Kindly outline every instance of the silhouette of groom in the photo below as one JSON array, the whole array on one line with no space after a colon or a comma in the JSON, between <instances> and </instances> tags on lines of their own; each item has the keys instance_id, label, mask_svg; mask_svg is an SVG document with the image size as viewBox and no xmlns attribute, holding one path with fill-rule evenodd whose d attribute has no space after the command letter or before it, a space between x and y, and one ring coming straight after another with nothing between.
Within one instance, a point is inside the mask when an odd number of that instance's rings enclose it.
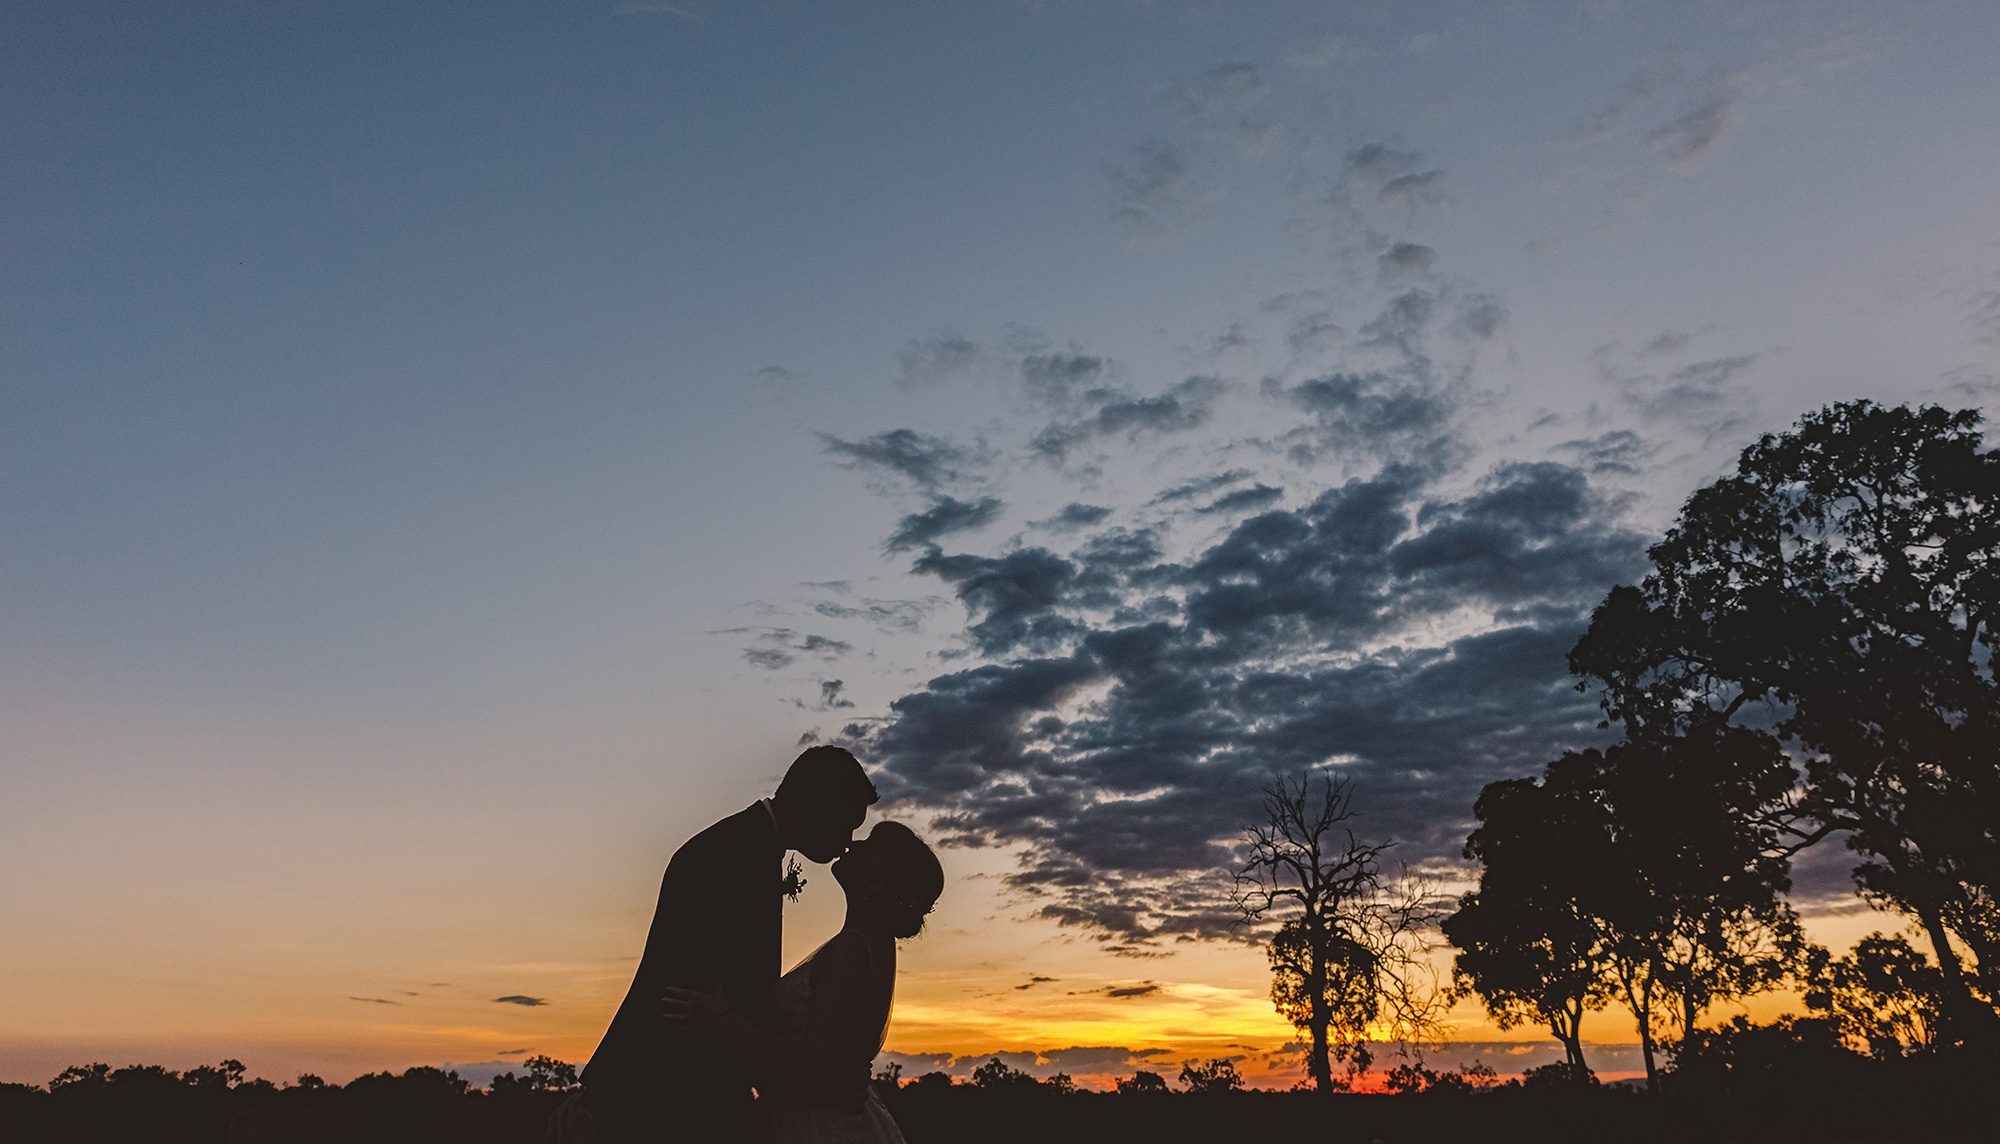
<instances>
[{"instance_id":1,"label":"silhouette of groom","mask_svg":"<svg viewBox=\"0 0 2000 1144\"><path fill-rule=\"evenodd\" d=\"M666 985L707 991L722 984L731 1003L743 1016L769 1026L768 996L780 973L783 875L779 865L786 850L795 850L817 864L840 857L878 795L855 756L842 748L817 745L796 758L774 795L712 825L679 848L667 867L644 953L630 989L582 1076L585 1102L602 1143L735 1140L747 1133L751 1082L740 1064L664 1020L660 999Z\"/></svg>"}]
</instances>

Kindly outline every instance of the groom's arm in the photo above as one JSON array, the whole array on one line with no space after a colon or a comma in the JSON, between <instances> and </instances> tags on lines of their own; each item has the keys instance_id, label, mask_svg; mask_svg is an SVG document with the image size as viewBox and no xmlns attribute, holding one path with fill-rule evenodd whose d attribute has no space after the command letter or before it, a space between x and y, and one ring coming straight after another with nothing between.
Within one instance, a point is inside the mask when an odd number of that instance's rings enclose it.
<instances>
[{"instance_id":1,"label":"groom's arm","mask_svg":"<svg viewBox=\"0 0 2000 1144\"><path fill-rule=\"evenodd\" d=\"M770 839L751 829L761 824L740 818L725 821L723 829L703 833L678 855L669 870L649 940L647 961L656 967L650 979L651 999L657 1001L660 987L675 986L706 992L722 986L735 1010L759 1024L769 1027L769 992L777 977L781 940L777 861Z\"/></svg>"},{"instance_id":2,"label":"groom's arm","mask_svg":"<svg viewBox=\"0 0 2000 1144\"><path fill-rule=\"evenodd\" d=\"M771 1007L771 991L779 976L782 953L782 901L778 883L779 854L761 819L748 820L742 849L732 856L726 894L718 909L727 922L718 936L717 953L720 959L718 981L726 987L733 1009L766 1030L776 1027Z\"/></svg>"}]
</instances>

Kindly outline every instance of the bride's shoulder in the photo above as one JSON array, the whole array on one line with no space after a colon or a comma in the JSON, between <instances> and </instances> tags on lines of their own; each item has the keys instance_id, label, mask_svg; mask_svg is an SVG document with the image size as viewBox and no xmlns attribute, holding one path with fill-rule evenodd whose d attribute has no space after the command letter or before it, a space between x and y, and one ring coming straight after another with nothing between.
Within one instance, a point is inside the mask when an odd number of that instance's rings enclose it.
<instances>
[{"instance_id":1,"label":"bride's shoulder","mask_svg":"<svg viewBox=\"0 0 2000 1144\"><path fill-rule=\"evenodd\" d=\"M822 945L812 958L814 977L830 974L846 977L863 977L880 966L884 959L884 951L877 949L865 934L851 929L843 929ZM892 945L886 955L892 960L894 953Z\"/></svg>"}]
</instances>

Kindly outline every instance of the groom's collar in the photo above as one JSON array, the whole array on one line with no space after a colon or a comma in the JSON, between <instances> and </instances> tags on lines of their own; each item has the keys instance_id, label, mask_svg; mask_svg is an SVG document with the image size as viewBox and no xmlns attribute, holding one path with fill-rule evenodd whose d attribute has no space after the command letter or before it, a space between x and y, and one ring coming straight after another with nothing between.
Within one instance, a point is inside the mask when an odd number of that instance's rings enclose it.
<instances>
[{"instance_id":1,"label":"groom's collar","mask_svg":"<svg viewBox=\"0 0 2000 1144\"><path fill-rule=\"evenodd\" d=\"M774 835L782 846L782 834L771 798L767 797L759 799L759 803L763 808L771 823Z\"/></svg>"}]
</instances>

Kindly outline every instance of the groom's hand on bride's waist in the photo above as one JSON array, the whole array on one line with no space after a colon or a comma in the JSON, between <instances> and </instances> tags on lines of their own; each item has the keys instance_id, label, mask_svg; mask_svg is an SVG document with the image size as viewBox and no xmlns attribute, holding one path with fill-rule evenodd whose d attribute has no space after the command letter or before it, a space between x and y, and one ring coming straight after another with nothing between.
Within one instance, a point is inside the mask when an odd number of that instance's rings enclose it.
<instances>
[{"instance_id":1,"label":"groom's hand on bride's waist","mask_svg":"<svg viewBox=\"0 0 2000 1144\"><path fill-rule=\"evenodd\" d=\"M666 987L661 997L662 1015L669 1023L706 1036L716 1036L732 1012L724 987L718 984L710 992L671 986Z\"/></svg>"}]
</instances>

